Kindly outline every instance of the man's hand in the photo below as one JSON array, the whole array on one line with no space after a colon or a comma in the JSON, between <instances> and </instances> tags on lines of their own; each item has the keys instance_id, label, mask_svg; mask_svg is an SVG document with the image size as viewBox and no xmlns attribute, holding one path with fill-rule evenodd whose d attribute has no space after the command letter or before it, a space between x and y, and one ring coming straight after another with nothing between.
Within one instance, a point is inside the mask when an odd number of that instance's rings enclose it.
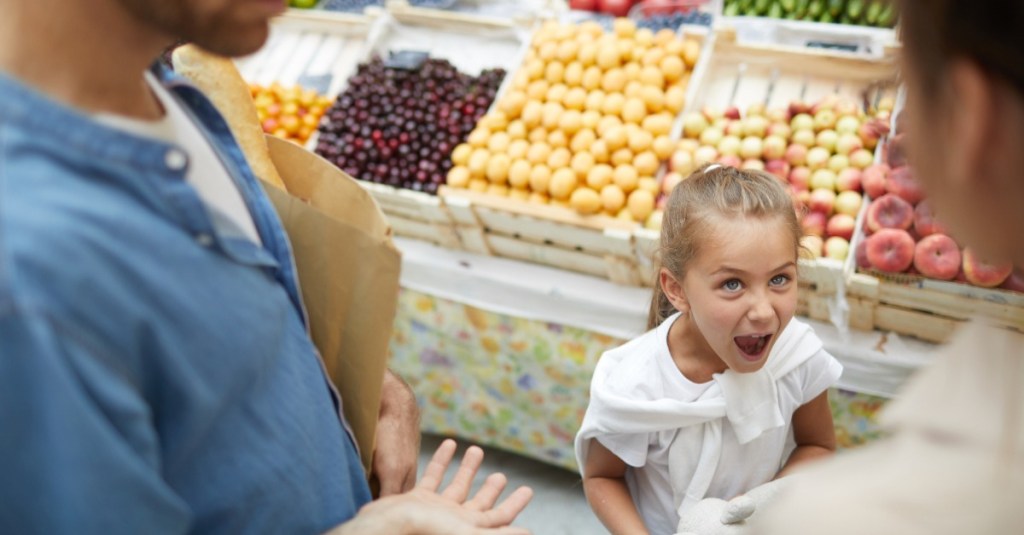
<instances>
[{"instance_id":1,"label":"man's hand","mask_svg":"<svg viewBox=\"0 0 1024 535\"><path fill-rule=\"evenodd\" d=\"M532 499L532 490L527 487L519 487L500 504L495 505L507 482L505 476L499 473L490 474L474 497L467 500L475 476L483 459L483 451L474 445L467 450L456 474L444 492L437 492L456 450L455 441L448 439L439 446L419 483L412 491L374 501L362 508L354 519L332 531L330 535L374 535L378 534L399 535L407 534L430 535L530 535L528 530L509 526Z\"/></svg>"},{"instance_id":2,"label":"man's hand","mask_svg":"<svg viewBox=\"0 0 1024 535\"><path fill-rule=\"evenodd\" d=\"M379 484L380 498L408 491L415 486L420 446L419 411L412 389L388 369L385 374L382 390L380 411L375 436L376 447L372 461L372 477Z\"/></svg>"}]
</instances>

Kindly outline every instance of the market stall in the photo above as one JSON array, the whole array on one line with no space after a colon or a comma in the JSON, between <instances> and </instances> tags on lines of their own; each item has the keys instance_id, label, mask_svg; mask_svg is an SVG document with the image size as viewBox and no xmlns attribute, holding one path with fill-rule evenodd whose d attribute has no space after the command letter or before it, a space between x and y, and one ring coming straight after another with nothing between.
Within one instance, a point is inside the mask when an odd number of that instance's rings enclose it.
<instances>
[{"instance_id":1,"label":"market stall","mask_svg":"<svg viewBox=\"0 0 1024 535\"><path fill-rule=\"evenodd\" d=\"M268 44L258 55L238 61L241 72L252 84L265 131L300 142L361 182L388 217L403 256L402 287L391 346L392 366L411 383L423 408L423 430L460 436L573 469L572 440L586 406L590 377L601 353L644 331L664 195L700 163L715 162L770 172L789 185L802 214L808 257L801 259L799 311L844 366L843 378L830 397L840 446L851 447L879 437L875 414L960 322L979 313L1015 330L1024 328L1024 298L1010 269L997 280L938 281L916 272L895 276L860 254L871 228L868 213L881 193L871 191L871 177L894 162L888 131L896 126L898 79L893 30L874 28L884 6L796 21L771 21L787 13L740 12L738 4L680 2L666 12L637 6L626 20L569 10L559 2L522 2L514 13L494 9L502 2L458 2L429 6L403 1L370 8L323 0L315 10L294 11L276 21ZM822 17L849 20L847 25L822 22Z\"/></svg>"}]
</instances>

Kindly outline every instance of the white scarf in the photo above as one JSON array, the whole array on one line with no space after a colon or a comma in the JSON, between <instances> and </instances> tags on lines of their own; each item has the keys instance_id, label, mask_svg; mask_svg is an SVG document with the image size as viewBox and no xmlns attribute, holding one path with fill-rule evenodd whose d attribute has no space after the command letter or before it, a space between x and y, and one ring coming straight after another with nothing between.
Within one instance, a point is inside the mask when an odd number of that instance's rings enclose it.
<instances>
[{"instance_id":1,"label":"white scarf","mask_svg":"<svg viewBox=\"0 0 1024 535\"><path fill-rule=\"evenodd\" d=\"M704 441L695 474L672 474L673 467L686 465L672 460L684 456L691 459L694 452L670 446L669 453L670 479L677 509L682 511L704 498L713 480L720 458L723 418L728 419L740 443L745 444L759 437L765 432L787 424L779 407L777 380L796 368L822 349L822 343L809 326L793 318L782 332L770 352L765 366L757 372L741 374L729 370L713 376L713 384L696 400L688 401L666 398L647 400L632 399L618 394L615 370L632 356L630 352L614 350L605 353L597 364L591 386L591 400L575 441L575 452L582 474L590 439L607 434L648 434L697 425L705 425ZM677 313L658 326L659 336L667 334L668 328L677 318Z\"/></svg>"}]
</instances>

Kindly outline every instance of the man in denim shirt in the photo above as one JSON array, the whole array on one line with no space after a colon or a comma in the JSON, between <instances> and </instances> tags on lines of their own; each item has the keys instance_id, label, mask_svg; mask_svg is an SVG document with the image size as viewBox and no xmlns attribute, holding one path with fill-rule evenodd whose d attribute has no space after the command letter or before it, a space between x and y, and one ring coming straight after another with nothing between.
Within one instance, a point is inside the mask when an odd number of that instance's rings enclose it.
<instances>
[{"instance_id":1,"label":"man in denim shirt","mask_svg":"<svg viewBox=\"0 0 1024 535\"><path fill-rule=\"evenodd\" d=\"M468 484L479 465L480 450L473 448L454 483L442 495L436 492L455 447L446 441L418 488L358 511L371 499L359 458L308 334L287 237L222 119L199 92L158 67L146 82L146 67L168 42L182 37L223 55L252 53L266 39L268 18L284 8L284 0L51 0L47 2L0 1L0 532L164 533L213 532L319 533L336 528L339 533L453 533L484 526L514 534L508 526L529 499L529 491L519 491L495 508L505 480L495 476L468 502ZM411 489L419 443L414 401L407 388L391 375L386 381L375 469L387 494ZM159 130L174 112L195 130L189 141L142 135L123 123ZM207 159L188 148L199 139Z\"/></svg>"}]
</instances>

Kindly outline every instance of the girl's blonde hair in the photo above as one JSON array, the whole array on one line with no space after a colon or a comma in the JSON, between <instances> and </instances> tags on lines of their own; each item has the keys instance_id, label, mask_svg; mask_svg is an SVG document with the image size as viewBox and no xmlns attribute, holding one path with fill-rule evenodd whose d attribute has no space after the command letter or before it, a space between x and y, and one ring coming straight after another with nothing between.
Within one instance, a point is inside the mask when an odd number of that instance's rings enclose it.
<instances>
[{"instance_id":1,"label":"girl's blonde hair","mask_svg":"<svg viewBox=\"0 0 1024 535\"><path fill-rule=\"evenodd\" d=\"M658 256L660 260L654 283L655 288L648 320L648 328L654 328L676 311L660 286L660 268L665 267L681 281L689 264L700 252L701 240L713 234L714 216L725 218L751 216L761 218L780 217L792 234L794 258L797 254L802 231L789 193L777 178L764 172L737 169L732 167L711 164L700 168L673 189L666 205L660 237Z\"/></svg>"}]
</instances>

